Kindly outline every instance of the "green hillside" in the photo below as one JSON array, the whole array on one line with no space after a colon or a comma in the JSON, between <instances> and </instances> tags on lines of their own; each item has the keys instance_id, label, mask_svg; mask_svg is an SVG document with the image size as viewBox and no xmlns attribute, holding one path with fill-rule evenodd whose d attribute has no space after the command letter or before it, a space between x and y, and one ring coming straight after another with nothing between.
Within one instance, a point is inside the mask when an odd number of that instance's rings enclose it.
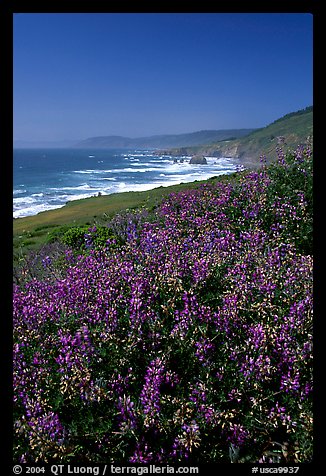
<instances>
[{"instance_id":1,"label":"green hillside","mask_svg":"<svg viewBox=\"0 0 326 476\"><path fill-rule=\"evenodd\" d=\"M256 130L244 137L231 140L225 140L209 144L205 146L178 149L170 150L170 153L177 155L181 153L187 155L201 154L206 156L239 158L246 162L258 162L261 155L265 155L269 162L276 158L276 150L281 144L284 150L293 148L300 144L306 144L308 137L313 135L313 107L311 106L304 109L286 115L267 126Z\"/></svg>"}]
</instances>

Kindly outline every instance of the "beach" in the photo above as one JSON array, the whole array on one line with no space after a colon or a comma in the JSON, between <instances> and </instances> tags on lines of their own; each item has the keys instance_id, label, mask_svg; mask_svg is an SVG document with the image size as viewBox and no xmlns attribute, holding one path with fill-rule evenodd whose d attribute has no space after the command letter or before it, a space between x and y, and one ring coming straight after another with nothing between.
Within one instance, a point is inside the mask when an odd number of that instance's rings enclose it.
<instances>
[{"instance_id":1,"label":"beach","mask_svg":"<svg viewBox=\"0 0 326 476\"><path fill-rule=\"evenodd\" d=\"M106 150L76 149L14 149L13 213L14 218L33 216L40 212L63 207L68 202L90 197L130 191L146 191L157 187L174 185L180 183L188 183L198 180L205 180L214 176L229 174L235 172L237 168L237 159L206 157L207 164L189 164L191 157L186 156L174 157L166 155L159 155L153 150L137 150L115 149Z\"/></svg>"}]
</instances>

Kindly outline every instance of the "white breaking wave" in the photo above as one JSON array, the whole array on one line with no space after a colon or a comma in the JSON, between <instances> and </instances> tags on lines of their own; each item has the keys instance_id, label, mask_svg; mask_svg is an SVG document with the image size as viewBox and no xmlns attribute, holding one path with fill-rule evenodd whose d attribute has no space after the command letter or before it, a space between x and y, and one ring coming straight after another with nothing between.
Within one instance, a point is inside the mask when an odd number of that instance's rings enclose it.
<instances>
[{"instance_id":1,"label":"white breaking wave","mask_svg":"<svg viewBox=\"0 0 326 476\"><path fill-rule=\"evenodd\" d=\"M14 207L13 216L16 218L33 215L43 211L62 207L69 201L87 198L93 196L133 191L146 191L160 186L164 187L180 183L188 183L198 180L205 180L218 175L235 172L236 168L235 162L229 158L206 157L207 165L189 164L190 157L186 156L179 157L157 156L151 152L147 153L143 152L119 155L121 159L120 165L128 165L127 167L98 169L83 169L70 171L65 179L65 185L61 187L49 187L42 191L38 190L34 187L33 192L23 198L22 194L28 194L28 187L21 184L14 191L13 203ZM69 174L71 178L69 184Z\"/></svg>"},{"instance_id":2,"label":"white breaking wave","mask_svg":"<svg viewBox=\"0 0 326 476\"><path fill-rule=\"evenodd\" d=\"M41 212L63 207L65 205L64 203L60 205L50 205L46 203L42 203L44 204L40 204L29 207L19 210L14 210L13 215L14 218L20 218L28 216L32 216L37 214Z\"/></svg>"},{"instance_id":3,"label":"white breaking wave","mask_svg":"<svg viewBox=\"0 0 326 476\"><path fill-rule=\"evenodd\" d=\"M147 167L146 169L146 164L144 164L144 168L132 168L130 167L118 169L111 169L101 170L97 169L80 170L74 171L74 173L83 174L100 174L98 175L105 174L112 174L133 173L140 173L158 171L156 170L160 167L159 166L155 167ZM140 165L138 164L130 164L130 165L135 167Z\"/></svg>"},{"instance_id":4,"label":"white breaking wave","mask_svg":"<svg viewBox=\"0 0 326 476\"><path fill-rule=\"evenodd\" d=\"M56 188L57 187L52 187L48 189L54 191L59 191L64 190L62 191L77 190L88 190L93 189L93 187L86 183L84 184L79 185L81 186L62 187Z\"/></svg>"},{"instance_id":5,"label":"white breaking wave","mask_svg":"<svg viewBox=\"0 0 326 476\"><path fill-rule=\"evenodd\" d=\"M16 205L28 203L33 203L37 200L31 196L26 196L28 197L22 197L14 198L13 201L14 206Z\"/></svg>"}]
</instances>

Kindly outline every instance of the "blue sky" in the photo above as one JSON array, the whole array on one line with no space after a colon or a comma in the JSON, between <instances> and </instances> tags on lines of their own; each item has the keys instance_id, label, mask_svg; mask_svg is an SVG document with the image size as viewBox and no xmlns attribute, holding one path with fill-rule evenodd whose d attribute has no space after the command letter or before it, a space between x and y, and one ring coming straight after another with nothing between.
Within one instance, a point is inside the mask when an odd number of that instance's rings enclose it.
<instances>
[{"instance_id":1,"label":"blue sky","mask_svg":"<svg viewBox=\"0 0 326 476\"><path fill-rule=\"evenodd\" d=\"M99 135L120 135L134 137L158 134L175 134L206 129L220 129L262 127L288 113L311 105L313 101L312 46L313 16L306 13L229 13L62 13L14 14L14 139L36 141L77 140Z\"/></svg>"}]
</instances>

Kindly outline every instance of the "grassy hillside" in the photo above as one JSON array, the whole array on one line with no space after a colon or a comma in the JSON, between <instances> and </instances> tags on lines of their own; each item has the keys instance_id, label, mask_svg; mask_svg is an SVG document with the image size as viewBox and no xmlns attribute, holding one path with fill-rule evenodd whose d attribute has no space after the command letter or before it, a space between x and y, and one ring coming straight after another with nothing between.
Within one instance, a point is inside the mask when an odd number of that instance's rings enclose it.
<instances>
[{"instance_id":1,"label":"grassy hillside","mask_svg":"<svg viewBox=\"0 0 326 476\"><path fill-rule=\"evenodd\" d=\"M276 157L276 150L281 144L285 150L293 148L299 144L307 144L307 136L312 136L313 132L313 108L312 106L305 109L292 113L286 115L263 128L255 130L248 135L244 137L232 140L224 140L201 147L178 149L169 152L177 154L181 153L189 155L198 154L202 154L208 156L220 157L224 156L242 159L247 162L258 162L261 155L266 155L268 161L273 161Z\"/></svg>"}]
</instances>

